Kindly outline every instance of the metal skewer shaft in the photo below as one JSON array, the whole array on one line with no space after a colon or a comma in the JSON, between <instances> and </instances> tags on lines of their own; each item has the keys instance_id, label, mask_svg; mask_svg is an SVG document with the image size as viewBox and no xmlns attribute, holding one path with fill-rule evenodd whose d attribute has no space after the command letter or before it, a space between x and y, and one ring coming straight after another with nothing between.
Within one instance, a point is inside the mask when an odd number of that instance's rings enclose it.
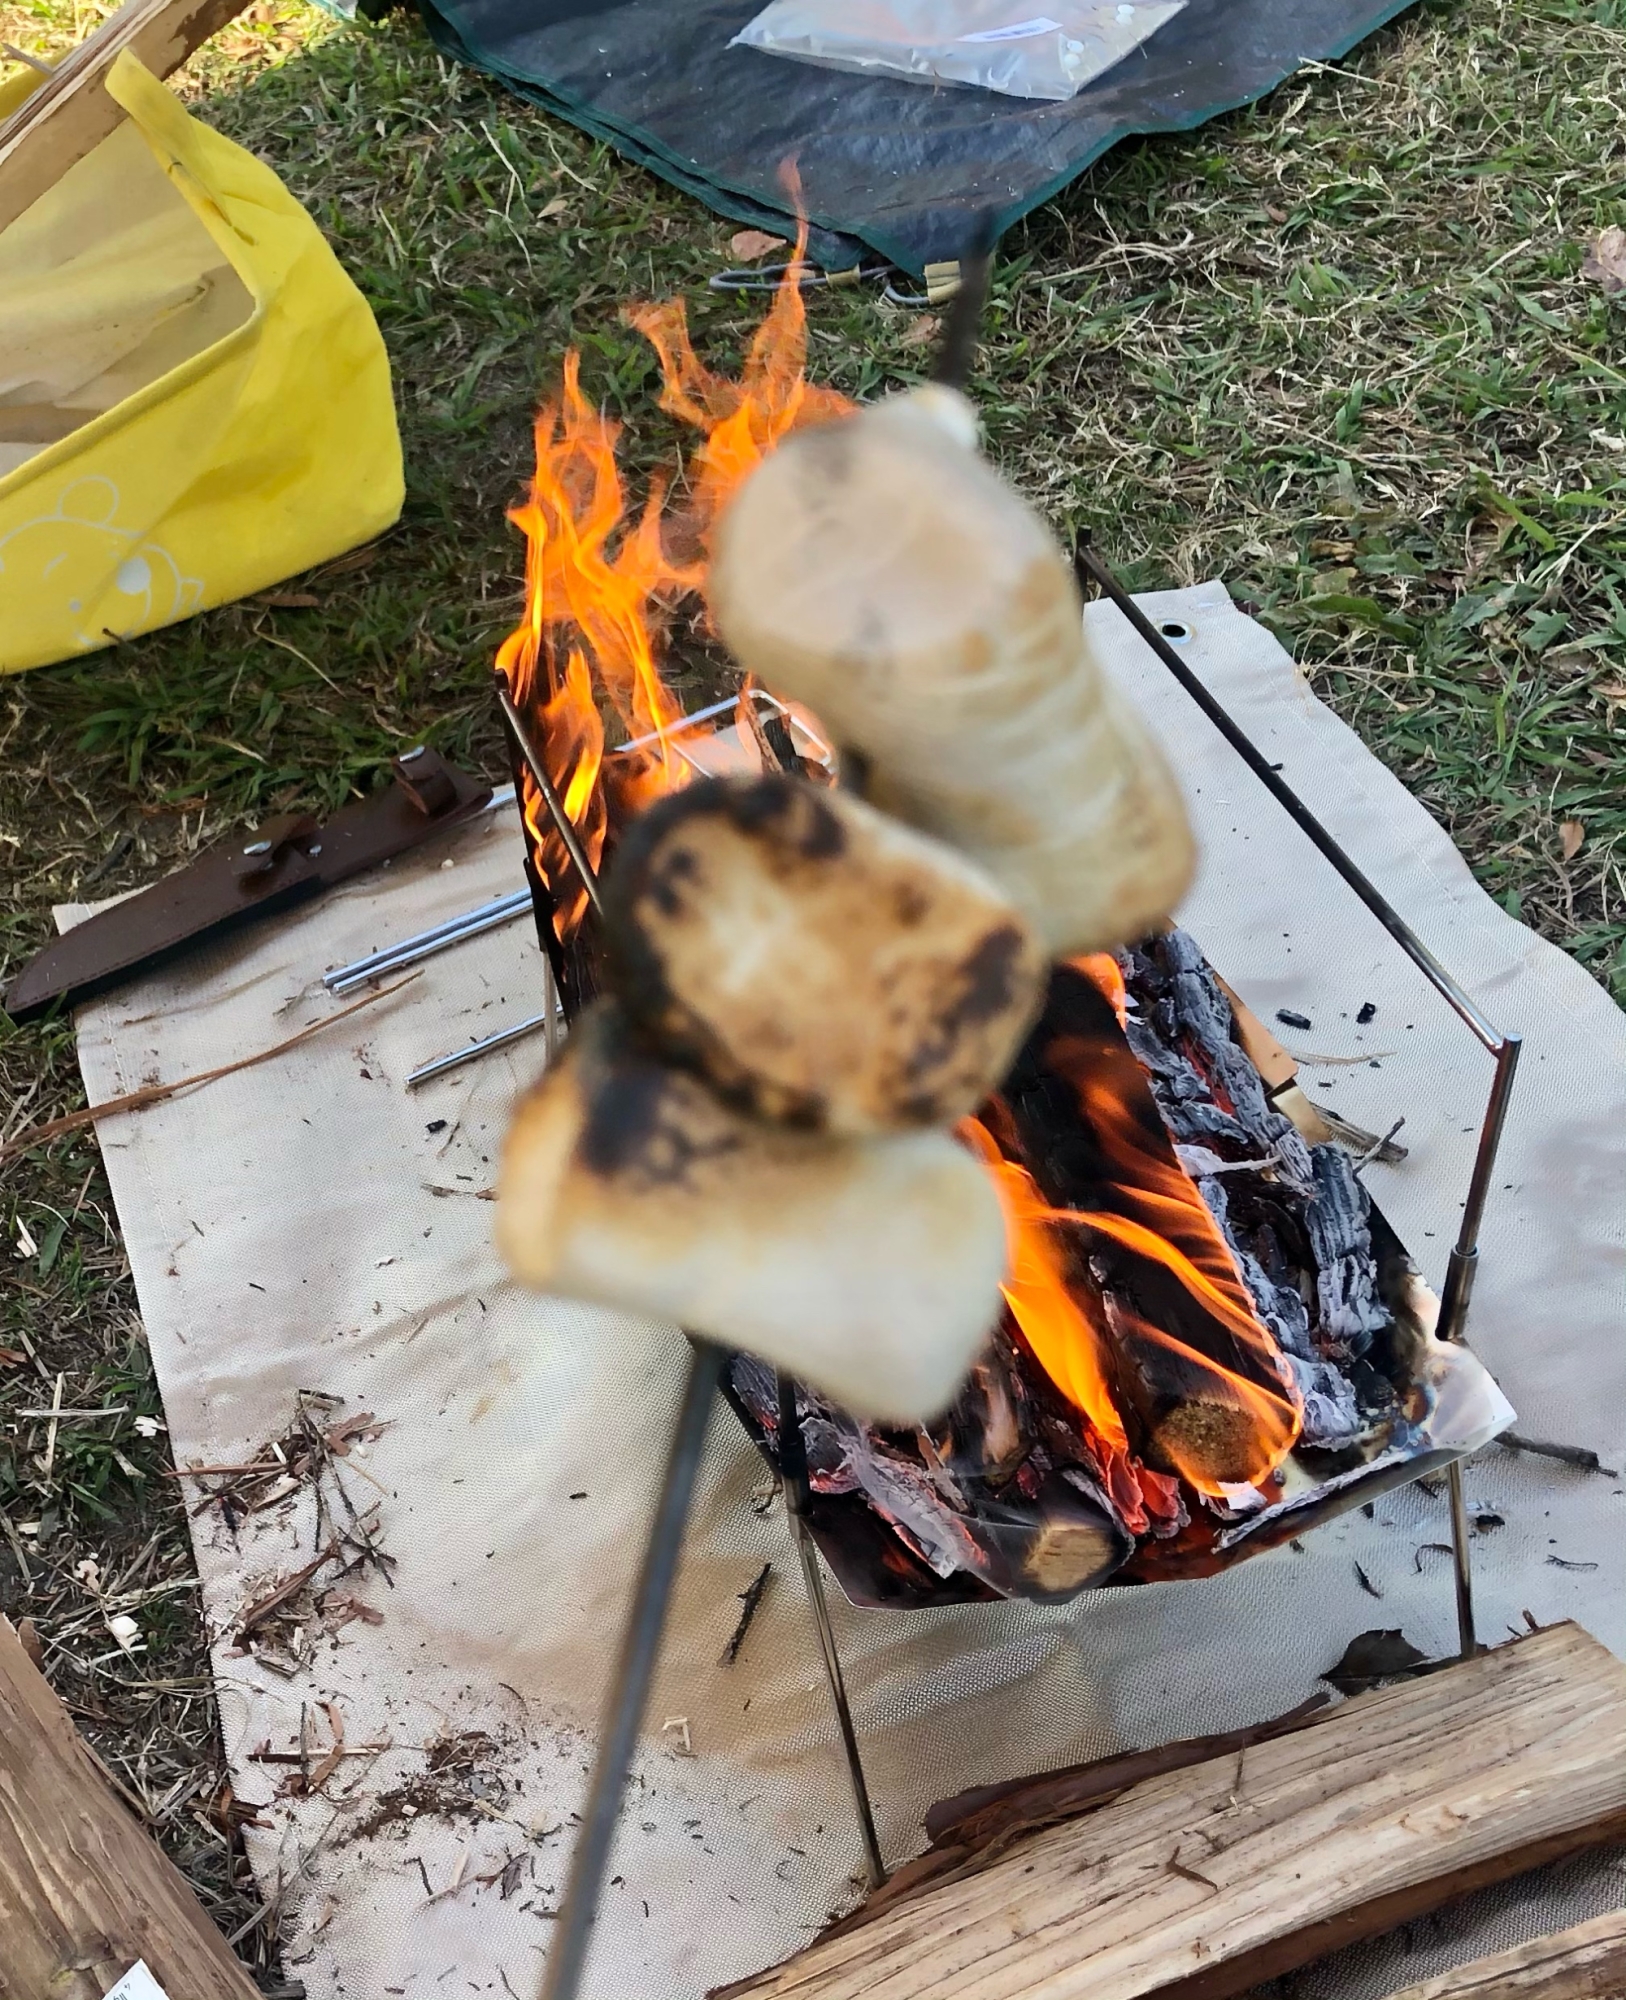
<instances>
[{"instance_id":1,"label":"metal skewer shaft","mask_svg":"<svg viewBox=\"0 0 1626 2000\"><path fill-rule=\"evenodd\" d=\"M818 1637L858 1818L867 1878L872 1889L878 1889L888 1880L874 1822L872 1808L815 1545L808 1522L811 1490L794 1380L781 1372L778 1376L779 1415L779 1457L787 1522L801 1567Z\"/></svg>"},{"instance_id":2,"label":"metal skewer shaft","mask_svg":"<svg viewBox=\"0 0 1626 2000\"><path fill-rule=\"evenodd\" d=\"M603 915L603 903L596 873L552 780L530 740L524 723L503 679L498 677L497 698L525 766L540 792L595 912Z\"/></svg>"},{"instance_id":3,"label":"metal skewer shaft","mask_svg":"<svg viewBox=\"0 0 1626 2000\"><path fill-rule=\"evenodd\" d=\"M710 1343L696 1340L657 1502L604 1713L590 1785L571 1859L567 1885L549 1947L541 2000L576 2000L590 1937L658 1651L709 1418L724 1359L723 1351Z\"/></svg>"},{"instance_id":4,"label":"metal skewer shaft","mask_svg":"<svg viewBox=\"0 0 1626 2000\"><path fill-rule=\"evenodd\" d=\"M472 1042L459 1049L438 1056L410 1071L405 1080L405 1088L412 1089L546 1029L551 1021L562 1017L555 1002L551 1007Z\"/></svg>"},{"instance_id":5,"label":"metal skewer shaft","mask_svg":"<svg viewBox=\"0 0 1626 2000\"><path fill-rule=\"evenodd\" d=\"M341 997L371 979L406 967L524 916L532 907L528 888L489 901L443 923L325 974L322 982L329 991Z\"/></svg>"}]
</instances>

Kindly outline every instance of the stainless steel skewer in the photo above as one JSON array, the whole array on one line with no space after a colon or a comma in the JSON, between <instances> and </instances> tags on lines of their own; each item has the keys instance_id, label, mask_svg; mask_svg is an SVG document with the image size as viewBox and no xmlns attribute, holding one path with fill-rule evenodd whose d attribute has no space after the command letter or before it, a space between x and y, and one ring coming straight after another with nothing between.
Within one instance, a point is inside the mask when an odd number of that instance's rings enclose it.
<instances>
[{"instance_id":1,"label":"stainless steel skewer","mask_svg":"<svg viewBox=\"0 0 1626 2000\"><path fill-rule=\"evenodd\" d=\"M522 889L493 899L439 925L324 974L323 984L330 992L342 997L371 979L398 970L528 914L532 906L529 889Z\"/></svg>"},{"instance_id":2,"label":"stainless steel skewer","mask_svg":"<svg viewBox=\"0 0 1626 2000\"><path fill-rule=\"evenodd\" d=\"M541 1031L560 1018L560 1011L555 1004L540 1012L476 1040L458 1049L433 1058L410 1072L405 1079L405 1087L410 1090Z\"/></svg>"}]
</instances>

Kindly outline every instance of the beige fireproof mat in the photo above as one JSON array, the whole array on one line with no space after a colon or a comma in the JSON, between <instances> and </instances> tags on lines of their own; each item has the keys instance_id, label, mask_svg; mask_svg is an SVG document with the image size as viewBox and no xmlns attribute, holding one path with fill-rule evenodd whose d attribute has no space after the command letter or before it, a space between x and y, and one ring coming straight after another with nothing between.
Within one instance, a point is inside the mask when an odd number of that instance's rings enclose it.
<instances>
[{"instance_id":1,"label":"beige fireproof mat","mask_svg":"<svg viewBox=\"0 0 1626 2000\"><path fill-rule=\"evenodd\" d=\"M234 1463L285 1430L297 1390L322 1390L389 1425L346 1474L397 1567L351 1587L382 1619L344 1623L293 1680L262 1668L230 1643L237 1617L313 1548L309 1506L196 1523L197 1551L236 1786L266 1823L248 1836L261 1887L282 1906L287 1968L315 1999L496 1993L531 2000L546 1949L596 1713L684 1360L676 1334L514 1291L492 1253L489 1189L511 1098L541 1064L536 1040L408 1095L409 1067L539 1006L535 933L518 924L435 960L411 988L280 1059L101 1132L178 1462ZM1472 1336L1532 1433L1589 1446L1626 1467L1626 1020L1581 970L1492 905L1436 824L1311 694L1275 641L1211 585L1147 600L1155 616L1186 624L1191 662L1495 1019L1529 1037L1488 1224ZM967 1784L1267 1716L1301 1700L1359 1630L1394 1626L1431 1653L1454 1641L1445 1500L1413 1488L1216 1579L1085 1597L1065 1613L998 1606L907 1616L835 1610L886 1849L913 1851L926 1804ZM857 1846L813 1641L777 1508L759 1513L760 1466L730 1413L720 1407L589 1980L597 2000L685 1997L786 1953L849 1897ZM1438 1284L1490 1075L1488 1060L1109 608L1093 608L1093 627L1183 771L1205 858L1183 919L1264 1020L1284 1005L1312 1019L1296 1044L1310 1092L1374 1131L1405 1113L1406 1164L1368 1170L1375 1193ZM82 1010L79 1047L91 1100L250 1054L331 1010L321 970L520 883L518 833L508 811L204 958ZM1571 1616L1626 1653L1626 1505L1622 1484L1491 1447L1467 1475L1474 1507L1504 1521L1475 1537L1482 1632ZM1626 1877L1608 1859L1581 1864L1360 1953L1307 1991L1362 2000L1473 1952L1626 1900ZM288 1770L250 1753L330 1740L324 1702L335 1705L349 1744L392 1747L342 1762L314 1799L277 1797ZM769 1559L776 1572L736 1665L719 1665L745 1586Z\"/></svg>"}]
</instances>

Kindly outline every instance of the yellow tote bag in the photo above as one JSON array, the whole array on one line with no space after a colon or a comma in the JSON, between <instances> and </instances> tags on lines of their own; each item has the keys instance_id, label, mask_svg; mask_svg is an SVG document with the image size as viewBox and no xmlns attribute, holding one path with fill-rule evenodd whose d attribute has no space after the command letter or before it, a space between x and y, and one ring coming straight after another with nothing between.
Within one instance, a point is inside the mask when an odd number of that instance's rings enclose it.
<instances>
[{"instance_id":1,"label":"yellow tote bag","mask_svg":"<svg viewBox=\"0 0 1626 2000\"><path fill-rule=\"evenodd\" d=\"M402 464L386 352L371 311L315 225L265 164L189 116L172 94L126 50L111 67L105 86L130 117L0 235L0 672L20 670L85 653L263 588L370 539L398 518L403 496Z\"/></svg>"}]
</instances>

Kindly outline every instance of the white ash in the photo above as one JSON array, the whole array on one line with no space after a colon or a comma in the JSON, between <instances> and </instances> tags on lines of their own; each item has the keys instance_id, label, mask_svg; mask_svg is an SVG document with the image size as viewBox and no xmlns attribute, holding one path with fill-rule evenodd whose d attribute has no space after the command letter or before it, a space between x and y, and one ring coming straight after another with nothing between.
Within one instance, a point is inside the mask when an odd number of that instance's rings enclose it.
<instances>
[{"instance_id":1,"label":"white ash","mask_svg":"<svg viewBox=\"0 0 1626 2000\"><path fill-rule=\"evenodd\" d=\"M1311 1148L1316 1196L1305 1206L1305 1219L1315 1252L1320 1313L1318 1331L1325 1344L1336 1343L1356 1357L1366 1354L1375 1335L1391 1325L1391 1316L1376 1293L1376 1267L1371 1240L1369 1199L1348 1155L1334 1143Z\"/></svg>"},{"instance_id":2,"label":"white ash","mask_svg":"<svg viewBox=\"0 0 1626 2000\"><path fill-rule=\"evenodd\" d=\"M1323 1360L1307 1360L1289 1351L1285 1357L1301 1395L1303 1406L1302 1444L1310 1446L1329 1446L1345 1443L1366 1427L1353 1382L1333 1364Z\"/></svg>"}]
</instances>

